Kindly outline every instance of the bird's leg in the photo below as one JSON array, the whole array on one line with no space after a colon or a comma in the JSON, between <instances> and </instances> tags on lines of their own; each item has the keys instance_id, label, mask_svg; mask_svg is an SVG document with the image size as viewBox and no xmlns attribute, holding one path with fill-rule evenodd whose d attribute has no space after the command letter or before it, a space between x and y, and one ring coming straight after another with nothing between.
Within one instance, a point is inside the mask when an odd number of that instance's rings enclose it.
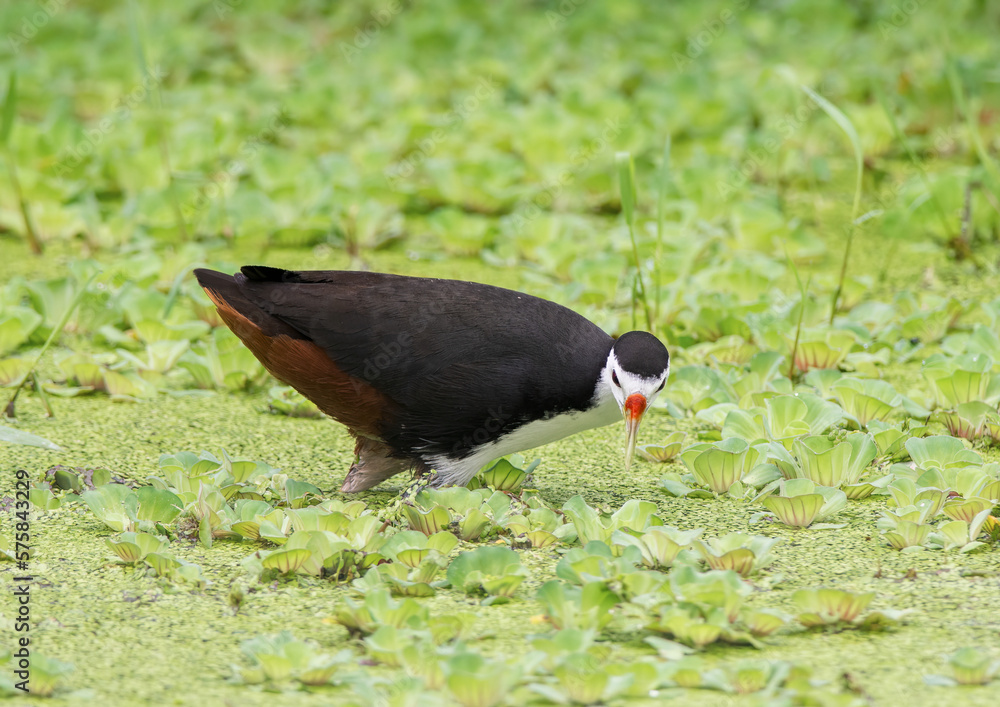
<instances>
[{"instance_id":1,"label":"bird's leg","mask_svg":"<svg viewBox=\"0 0 1000 707\"><path fill-rule=\"evenodd\" d=\"M355 451L355 460L350 468L341 488L342 493L352 493L366 490L394 475L408 470L413 467L414 461L391 456L391 449L380 441L358 436Z\"/></svg>"}]
</instances>

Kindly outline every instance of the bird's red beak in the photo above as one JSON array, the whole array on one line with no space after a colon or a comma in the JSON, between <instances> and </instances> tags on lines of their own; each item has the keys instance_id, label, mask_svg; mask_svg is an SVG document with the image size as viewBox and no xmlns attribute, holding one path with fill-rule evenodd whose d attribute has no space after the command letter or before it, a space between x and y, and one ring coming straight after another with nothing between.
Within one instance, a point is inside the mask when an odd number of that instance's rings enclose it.
<instances>
[{"instance_id":1,"label":"bird's red beak","mask_svg":"<svg viewBox=\"0 0 1000 707\"><path fill-rule=\"evenodd\" d=\"M627 471L630 468L634 455L637 439L637 434L639 426L647 406L647 399L642 395L638 393L634 393L627 398L624 404L623 408L626 426L626 447L625 466Z\"/></svg>"}]
</instances>

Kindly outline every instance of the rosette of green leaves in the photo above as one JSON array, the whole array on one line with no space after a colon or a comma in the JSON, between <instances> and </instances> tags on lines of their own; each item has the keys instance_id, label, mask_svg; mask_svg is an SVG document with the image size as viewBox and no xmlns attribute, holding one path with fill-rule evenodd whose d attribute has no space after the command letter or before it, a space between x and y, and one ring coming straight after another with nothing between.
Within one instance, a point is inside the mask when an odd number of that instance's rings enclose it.
<instances>
[{"instance_id":1,"label":"rosette of green leaves","mask_svg":"<svg viewBox=\"0 0 1000 707\"><path fill-rule=\"evenodd\" d=\"M449 565L447 571L447 579L453 588L466 593L484 595L488 597L483 604L506 603L529 573L521 563L520 554L508 548L497 546L483 546L470 551L460 553Z\"/></svg>"},{"instance_id":2,"label":"rosette of green leaves","mask_svg":"<svg viewBox=\"0 0 1000 707\"><path fill-rule=\"evenodd\" d=\"M627 528L637 532L654 525L662 525L662 521L655 514L657 507L654 503L633 499L626 502L620 509L610 514L601 512L589 506L581 496L574 496L566 502L562 509L575 528L581 544L585 545L594 540L609 544L614 531Z\"/></svg>"},{"instance_id":3,"label":"rosette of green leaves","mask_svg":"<svg viewBox=\"0 0 1000 707\"><path fill-rule=\"evenodd\" d=\"M184 506L180 498L172 492L150 486L140 488L134 491L127 486L108 483L80 495L82 499L98 519L117 532L141 530L148 532L154 530L157 525L170 524L182 511Z\"/></svg>"},{"instance_id":4,"label":"rosette of green leaves","mask_svg":"<svg viewBox=\"0 0 1000 707\"><path fill-rule=\"evenodd\" d=\"M637 547L626 546L620 554L616 555L606 543L594 540L588 543L583 547L571 549L561 558L556 567L556 577L580 586L595 581L605 581L611 586L620 586L624 580L624 576L638 571L637 565L641 564L641 553Z\"/></svg>"},{"instance_id":5,"label":"rosette of green leaves","mask_svg":"<svg viewBox=\"0 0 1000 707\"><path fill-rule=\"evenodd\" d=\"M349 597L345 597L342 604L336 611L335 620L347 629L352 636L364 636L372 634L381 626L388 626L418 630L427 628L429 616L427 607L410 598L398 600L394 599L387 588L374 587L365 592L361 601L357 603Z\"/></svg>"},{"instance_id":6,"label":"rosette of green leaves","mask_svg":"<svg viewBox=\"0 0 1000 707\"><path fill-rule=\"evenodd\" d=\"M1000 660L994 659L987 651L973 647L964 647L945 657L949 668L951 672L951 676L935 675L926 675L924 679L928 685L951 687L961 685L986 685L993 681L1000 673Z\"/></svg>"},{"instance_id":7,"label":"rosette of green leaves","mask_svg":"<svg viewBox=\"0 0 1000 707\"><path fill-rule=\"evenodd\" d=\"M722 430L723 439L734 437L741 438L753 444L763 441L777 441L790 450L795 439L802 436L823 434L834 425L844 419L845 411L839 406L808 392L792 395L775 395L764 400L764 408L736 409L727 414Z\"/></svg>"},{"instance_id":8,"label":"rosette of green leaves","mask_svg":"<svg viewBox=\"0 0 1000 707\"><path fill-rule=\"evenodd\" d=\"M985 354L967 354L951 358L945 354L935 354L925 359L921 373L931 387L936 405L941 408L954 409L960 404L978 401L996 403L1000 393L993 381L992 371L993 361L991 357Z\"/></svg>"},{"instance_id":9,"label":"rosette of green leaves","mask_svg":"<svg viewBox=\"0 0 1000 707\"><path fill-rule=\"evenodd\" d=\"M638 548L642 556L642 565L652 569L661 569L670 567L681 551L690 547L702 533L703 529L683 531L673 526L649 526L642 531L629 531L617 530L612 533L611 539L612 545L624 548L630 546Z\"/></svg>"},{"instance_id":10,"label":"rosette of green leaves","mask_svg":"<svg viewBox=\"0 0 1000 707\"><path fill-rule=\"evenodd\" d=\"M796 346L792 340L788 341L789 349L794 355L794 365L801 372L806 373L814 369L833 369L839 367L857 342L857 337L851 330L845 330L814 329L802 331Z\"/></svg>"},{"instance_id":11,"label":"rosette of green leaves","mask_svg":"<svg viewBox=\"0 0 1000 707\"><path fill-rule=\"evenodd\" d=\"M838 441L834 441L828 436L808 436L796 439L793 447L799 464L790 464L780 461L776 463L786 478L807 478L819 485L844 488L850 498L862 498L870 494L877 487L873 484L858 484L860 477L877 454L876 446L870 435L858 432L848 434Z\"/></svg>"},{"instance_id":12,"label":"rosette of green leaves","mask_svg":"<svg viewBox=\"0 0 1000 707\"><path fill-rule=\"evenodd\" d=\"M547 618L556 629L593 630L602 630L613 618L612 610L619 602L619 596L610 589L605 582L590 582L579 587L556 580L552 580L542 585L535 596L543 606Z\"/></svg>"},{"instance_id":13,"label":"rosette of green leaves","mask_svg":"<svg viewBox=\"0 0 1000 707\"><path fill-rule=\"evenodd\" d=\"M168 544L164 538L148 533L125 532L115 538L107 538L105 541L109 548L124 562L131 564L141 561L149 554L160 552Z\"/></svg>"},{"instance_id":14,"label":"rosette of green leaves","mask_svg":"<svg viewBox=\"0 0 1000 707\"><path fill-rule=\"evenodd\" d=\"M507 458L502 458L480 473L476 478L481 485L499 491L510 493L516 492L521 488L531 472L537 467L541 460L537 458L527 465L521 454L515 454Z\"/></svg>"},{"instance_id":15,"label":"rosette of green leaves","mask_svg":"<svg viewBox=\"0 0 1000 707\"><path fill-rule=\"evenodd\" d=\"M423 489L413 499L413 505L403 504L402 511L411 529L431 535L454 523L460 538L472 543L491 533L494 527L503 524L511 510L511 498L505 493L484 488L474 490L463 487L451 487L439 489Z\"/></svg>"},{"instance_id":16,"label":"rosette of green leaves","mask_svg":"<svg viewBox=\"0 0 1000 707\"><path fill-rule=\"evenodd\" d=\"M352 653L348 648L332 655L322 652L318 643L296 639L288 630L277 634L248 639L241 644L241 650L250 662L249 666L233 666L234 675L239 682L250 684L296 682L311 686L327 684L335 673L354 659Z\"/></svg>"},{"instance_id":17,"label":"rosette of green leaves","mask_svg":"<svg viewBox=\"0 0 1000 707\"><path fill-rule=\"evenodd\" d=\"M707 541L695 540L693 546L712 570L732 570L745 577L759 571L775 560L772 550L774 546L781 542L781 538L769 538L761 536L750 536L746 534L733 532L721 537L708 539Z\"/></svg>"},{"instance_id":18,"label":"rosette of green leaves","mask_svg":"<svg viewBox=\"0 0 1000 707\"><path fill-rule=\"evenodd\" d=\"M847 504L846 494L841 490L816 484L810 480L798 478L781 481L768 487L756 498L783 523L795 527L808 527L817 521L821 521L841 511ZM825 524L821 527L842 527Z\"/></svg>"},{"instance_id":19,"label":"rosette of green leaves","mask_svg":"<svg viewBox=\"0 0 1000 707\"><path fill-rule=\"evenodd\" d=\"M519 663L512 664L496 659L488 659L476 653L460 652L450 658L444 663L445 685L450 696L463 707L492 707L500 703L521 679L523 668Z\"/></svg>"},{"instance_id":20,"label":"rosette of green leaves","mask_svg":"<svg viewBox=\"0 0 1000 707\"><path fill-rule=\"evenodd\" d=\"M667 436L663 443L659 445L645 445L637 447L637 452L640 458L653 463L665 463L675 458L682 448L688 433L681 431L676 431Z\"/></svg>"},{"instance_id":21,"label":"rosette of green leaves","mask_svg":"<svg viewBox=\"0 0 1000 707\"><path fill-rule=\"evenodd\" d=\"M719 640L754 644L755 640L745 628L737 624L740 616L744 599L750 588L741 581L738 574L729 570L721 571L698 572L692 566L678 566L671 571L669 580L670 594L659 592L635 597L631 601L634 606L641 607L646 617L644 624L646 629L667 635L688 646L700 648Z\"/></svg>"},{"instance_id":22,"label":"rosette of green leaves","mask_svg":"<svg viewBox=\"0 0 1000 707\"><path fill-rule=\"evenodd\" d=\"M850 377L841 377L831 385L831 390L847 413L852 416L859 426L864 427L872 420L883 420L902 405L902 396L887 382L876 379L861 379Z\"/></svg>"},{"instance_id":23,"label":"rosette of green leaves","mask_svg":"<svg viewBox=\"0 0 1000 707\"><path fill-rule=\"evenodd\" d=\"M970 520L955 519L941 523L936 529L928 535L925 541L928 548L948 550L957 549L961 553L967 553L986 546L984 542L978 540L984 529L984 525L990 516L992 505L980 512Z\"/></svg>"},{"instance_id":24,"label":"rosette of green leaves","mask_svg":"<svg viewBox=\"0 0 1000 707\"><path fill-rule=\"evenodd\" d=\"M909 454L905 446L906 442L912 437L920 437L927 432L927 426L915 420L911 419L904 422L892 424L872 419L865 427L872 436L878 450L878 460L898 462L907 459Z\"/></svg>"},{"instance_id":25,"label":"rosette of green leaves","mask_svg":"<svg viewBox=\"0 0 1000 707\"><path fill-rule=\"evenodd\" d=\"M931 417L931 421L943 424L952 436L974 441L982 437L987 436L996 442L1000 437L1000 413L992 406L980 401L974 401L958 404L954 410L939 410Z\"/></svg>"},{"instance_id":26,"label":"rosette of green leaves","mask_svg":"<svg viewBox=\"0 0 1000 707\"><path fill-rule=\"evenodd\" d=\"M905 446L915 464L922 469L958 467L982 463L982 459L979 454L969 449L960 440L947 436L928 436L920 439L914 438L907 440Z\"/></svg>"},{"instance_id":27,"label":"rosette of green leaves","mask_svg":"<svg viewBox=\"0 0 1000 707\"><path fill-rule=\"evenodd\" d=\"M393 561L376 565L372 570L390 587L393 594L399 596L433 596L441 583L433 580L447 563L446 558L458 543L458 539L451 533L443 530L429 537L418 531L402 531L389 537L381 547L379 552L384 558Z\"/></svg>"},{"instance_id":28,"label":"rosette of green leaves","mask_svg":"<svg viewBox=\"0 0 1000 707\"><path fill-rule=\"evenodd\" d=\"M875 596L875 592L858 593L826 588L797 590L793 595L793 601L799 613L797 617L798 621L808 628L816 628L828 626L852 626L867 630L881 630L896 625L909 612L889 609L863 614Z\"/></svg>"},{"instance_id":29,"label":"rosette of green leaves","mask_svg":"<svg viewBox=\"0 0 1000 707\"><path fill-rule=\"evenodd\" d=\"M760 453L756 448L751 446L743 439L733 437L714 443L690 447L681 453L681 460L688 468L697 483L708 488L716 495L728 493L733 486L738 483L743 476L756 466L760 459Z\"/></svg>"},{"instance_id":30,"label":"rosette of green leaves","mask_svg":"<svg viewBox=\"0 0 1000 707\"><path fill-rule=\"evenodd\" d=\"M559 541L570 542L577 538L577 533L573 524L565 522L563 515L545 505L540 499L534 497L527 500L526 508L519 513L511 513L504 519L502 527L514 536L515 540L522 538L535 547L546 547Z\"/></svg>"}]
</instances>

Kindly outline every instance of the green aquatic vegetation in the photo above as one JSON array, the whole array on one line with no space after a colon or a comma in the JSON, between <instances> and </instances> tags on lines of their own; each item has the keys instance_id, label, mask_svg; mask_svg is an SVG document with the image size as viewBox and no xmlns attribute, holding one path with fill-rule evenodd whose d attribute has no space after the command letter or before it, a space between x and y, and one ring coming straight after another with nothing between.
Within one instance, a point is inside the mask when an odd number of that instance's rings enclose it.
<instances>
[{"instance_id":1,"label":"green aquatic vegetation","mask_svg":"<svg viewBox=\"0 0 1000 707\"><path fill-rule=\"evenodd\" d=\"M16 351L21 345L25 344L42 323L42 317L35 310L25 307L9 307L0 312L0 356Z\"/></svg>"},{"instance_id":2,"label":"green aquatic vegetation","mask_svg":"<svg viewBox=\"0 0 1000 707\"><path fill-rule=\"evenodd\" d=\"M152 570L152 574L174 584L188 584L197 589L203 589L210 583L204 575L200 565L176 557L163 551L148 553L143 559L144 564Z\"/></svg>"},{"instance_id":3,"label":"green aquatic vegetation","mask_svg":"<svg viewBox=\"0 0 1000 707\"><path fill-rule=\"evenodd\" d=\"M692 545L712 570L732 570L744 577L758 572L774 561L773 548L783 540L779 538L769 538L761 536L751 536L741 533L730 533L724 536L705 540L694 540Z\"/></svg>"},{"instance_id":4,"label":"green aquatic vegetation","mask_svg":"<svg viewBox=\"0 0 1000 707\"><path fill-rule=\"evenodd\" d=\"M633 499L628 501L619 509L613 513L605 513L597 510L588 505L581 496L573 496L564 505L562 509L575 528L581 544L585 545L594 540L609 543L615 530L628 529L634 531L641 531L651 526L662 525L662 521L655 514L657 507L655 503Z\"/></svg>"},{"instance_id":5,"label":"green aquatic vegetation","mask_svg":"<svg viewBox=\"0 0 1000 707\"><path fill-rule=\"evenodd\" d=\"M555 579L542 584L536 594L536 599L542 604L547 620L558 630L599 631L606 627L614 617L612 611L619 602L619 596L609 588L604 581L590 582L578 587Z\"/></svg>"},{"instance_id":6,"label":"green aquatic vegetation","mask_svg":"<svg viewBox=\"0 0 1000 707\"><path fill-rule=\"evenodd\" d=\"M641 532L617 530L612 533L611 544L620 548L635 547L641 552L643 566L652 569L665 569L671 566L682 550L691 547L704 531L700 529L684 531L674 527L661 525L648 527Z\"/></svg>"},{"instance_id":7,"label":"green aquatic vegetation","mask_svg":"<svg viewBox=\"0 0 1000 707\"><path fill-rule=\"evenodd\" d=\"M681 431L676 431L669 434L663 444L657 445L643 445L636 448L640 458L653 463L664 463L670 461L676 457L682 448L688 433Z\"/></svg>"},{"instance_id":8,"label":"green aquatic vegetation","mask_svg":"<svg viewBox=\"0 0 1000 707\"><path fill-rule=\"evenodd\" d=\"M38 447L56 451L61 449L54 443L44 438L7 425L0 425L0 442L19 445Z\"/></svg>"},{"instance_id":9,"label":"green aquatic vegetation","mask_svg":"<svg viewBox=\"0 0 1000 707\"><path fill-rule=\"evenodd\" d=\"M256 637L241 642L241 651L250 665L232 666L234 681L246 684L279 684L287 682L295 682L311 686L327 684L336 673L355 660L352 651L346 649L333 654L324 653L316 641L296 639L290 631L283 631L277 634Z\"/></svg>"},{"instance_id":10,"label":"green aquatic vegetation","mask_svg":"<svg viewBox=\"0 0 1000 707\"><path fill-rule=\"evenodd\" d=\"M167 546L167 542L162 538L145 532L126 532L113 539L107 537L105 541L109 548L125 563L133 564L142 560L151 553L158 553Z\"/></svg>"},{"instance_id":11,"label":"green aquatic vegetation","mask_svg":"<svg viewBox=\"0 0 1000 707\"><path fill-rule=\"evenodd\" d=\"M756 644L756 639L740 621L745 597L751 591L736 572L729 570L714 570L699 572L689 566L677 566L669 574L669 591L658 591L633 597L630 601L631 610L638 613L644 627L648 630L666 635L686 645L699 649L720 640L732 643ZM774 629L765 625L765 631L769 633Z\"/></svg>"},{"instance_id":12,"label":"green aquatic vegetation","mask_svg":"<svg viewBox=\"0 0 1000 707\"><path fill-rule=\"evenodd\" d=\"M802 337L794 351L794 367L803 374L816 369L837 369L844 361L857 341L857 337L849 330L836 330L817 329L802 332ZM792 347L789 343L790 352Z\"/></svg>"},{"instance_id":13,"label":"green aquatic vegetation","mask_svg":"<svg viewBox=\"0 0 1000 707\"><path fill-rule=\"evenodd\" d=\"M379 549L379 554L390 562L382 562L374 566L364 578L368 584L376 578L389 586L393 594L399 596L431 596L445 583L432 581L447 564L447 557L459 542L454 534L443 530L429 537L418 531L403 531L390 536Z\"/></svg>"},{"instance_id":14,"label":"green aquatic vegetation","mask_svg":"<svg viewBox=\"0 0 1000 707\"><path fill-rule=\"evenodd\" d=\"M924 542L928 548L947 550L958 549L960 553L970 552L987 545L977 539L983 535L985 525L990 515L992 506L981 511L970 520L955 519L941 523L934 531L928 534Z\"/></svg>"},{"instance_id":15,"label":"green aquatic vegetation","mask_svg":"<svg viewBox=\"0 0 1000 707\"><path fill-rule=\"evenodd\" d=\"M1000 660L995 659L985 650L974 647L964 647L944 657L952 675L925 675L924 680L926 684L934 686L945 686L950 687L964 685L970 686L990 684L1000 673Z\"/></svg>"},{"instance_id":16,"label":"green aquatic vegetation","mask_svg":"<svg viewBox=\"0 0 1000 707\"><path fill-rule=\"evenodd\" d=\"M483 546L470 551L461 552L449 565L447 571L447 580L452 587L468 594L486 595L485 604L495 604L507 602L528 575L528 569L521 564L520 555L515 551L499 546Z\"/></svg>"},{"instance_id":17,"label":"green aquatic vegetation","mask_svg":"<svg viewBox=\"0 0 1000 707\"><path fill-rule=\"evenodd\" d=\"M1000 440L1000 413L992 406L980 401L957 404L955 410L938 410L931 418L931 422L937 422L945 426L951 436L963 438L972 441L988 436L994 443Z\"/></svg>"},{"instance_id":18,"label":"green aquatic vegetation","mask_svg":"<svg viewBox=\"0 0 1000 707\"><path fill-rule=\"evenodd\" d=\"M860 379L848 377L842 377L832 384L831 389L840 404L856 421L860 427L865 427L872 420L884 420L902 405L902 396L888 383L882 380Z\"/></svg>"},{"instance_id":19,"label":"green aquatic vegetation","mask_svg":"<svg viewBox=\"0 0 1000 707\"><path fill-rule=\"evenodd\" d=\"M373 587L364 592L362 600L357 603L349 597L344 597L342 605L338 607L334 617L339 624L345 627L352 636L366 636L385 626L418 630L424 629L428 626L429 613L427 608L411 598L397 600L392 597L388 589Z\"/></svg>"},{"instance_id":20,"label":"green aquatic vegetation","mask_svg":"<svg viewBox=\"0 0 1000 707\"><path fill-rule=\"evenodd\" d=\"M960 439L941 435L922 438L912 438L907 440L904 445L915 465L923 470L942 469L982 464L983 460L979 454L965 446Z\"/></svg>"},{"instance_id":21,"label":"green aquatic vegetation","mask_svg":"<svg viewBox=\"0 0 1000 707\"><path fill-rule=\"evenodd\" d=\"M1000 397L1000 391L996 391L991 388L993 361L990 356L983 354L968 354L956 357L951 357L944 354L935 354L925 360L921 372L931 387L936 405L941 408L952 409L960 404L981 401L995 404Z\"/></svg>"},{"instance_id":22,"label":"green aquatic vegetation","mask_svg":"<svg viewBox=\"0 0 1000 707\"><path fill-rule=\"evenodd\" d=\"M210 336L194 344L177 359L177 366L188 371L197 387L204 389L243 390L260 384L267 374L262 365L232 332L226 326L213 329Z\"/></svg>"},{"instance_id":23,"label":"green aquatic vegetation","mask_svg":"<svg viewBox=\"0 0 1000 707\"><path fill-rule=\"evenodd\" d=\"M138 497L129 487L121 484L108 484L84 493L80 496L97 518L110 528L117 532L134 531L137 525Z\"/></svg>"},{"instance_id":24,"label":"green aquatic vegetation","mask_svg":"<svg viewBox=\"0 0 1000 707\"><path fill-rule=\"evenodd\" d=\"M756 448L749 445L744 439L730 437L716 443L695 445L681 452L681 460L690 471L695 481L717 495L728 493L760 460L760 454Z\"/></svg>"},{"instance_id":25,"label":"green aquatic vegetation","mask_svg":"<svg viewBox=\"0 0 1000 707\"><path fill-rule=\"evenodd\" d=\"M31 653L30 666L30 678L28 682L28 692L32 695L40 697L52 697L64 689L63 684L67 677L75 671L75 666L71 663L52 658L36 651ZM11 694L16 695L24 694L15 689ZM4 687L1 682L0 687ZM13 687L12 683L9 687Z\"/></svg>"},{"instance_id":26,"label":"green aquatic vegetation","mask_svg":"<svg viewBox=\"0 0 1000 707\"><path fill-rule=\"evenodd\" d=\"M725 402L736 403L737 397L730 385L717 371L703 366L684 366L671 371L670 384L663 392L664 397L682 409L697 412L717 404Z\"/></svg>"},{"instance_id":27,"label":"green aquatic vegetation","mask_svg":"<svg viewBox=\"0 0 1000 707\"><path fill-rule=\"evenodd\" d=\"M835 627L855 627L865 630L882 630L898 625L908 612L891 609L884 609L863 614L874 598L875 592L861 593L857 594L842 590L823 588L798 590L794 593L792 599L798 611L797 620L808 628Z\"/></svg>"},{"instance_id":28,"label":"green aquatic vegetation","mask_svg":"<svg viewBox=\"0 0 1000 707\"><path fill-rule=\"evenodd\" d=\"M318 418L323 415L316 405L289 386L272 386L268 391L268 408L273 413L286 415L290 417L311 418Z\"/></svg>"},{"instance_id":29,"label":"green aquatic vegetation","mask_svg":"<svg viewBox=\"0 0 1000 707\"><path fill-rule=\"evenodd\" d=\"M622 549L621 554L616 555L611 546L597 540L588 542L584 547L570 549L557 563L555 572L556 577L581 586L594 581L603 581L613 588L619 586L624 580L624 576L638 571L637 565L641 564L641 554L637 547L627 546Z\"/></svg>"},{"instance_id":30,"label":"green aquatic vegetation","mask_svg":"<svg viewBox=\"0 0 1000 707\"><path fill-rule=\"evenodd\" d=\"M450 696L463 707L492 707L500 703L521 679L523 669L519 663L511 663L496 659L488 659L476 653L459 652L444 663L445 685Z\"/></svg>"},{"instance_id":31,"label":"green aquatic vegetation","mask_svg":"<svg viewBox=\"0 0 1000 707\"><path fill-rule=\"evenodd\" d=\"M845 435L835 440L826 435L807 436L795 439L793 449L798 459L798 464L790 464L786 461L778 460L777 464L786 478L806 478L821 486L838 487L855 485L877 454L876 446L870 435L858 432Z\"/></svg>"},{"instance_id":32,"label":"green aquatic vegetation","mask_svg":"<svg viewBox=\"0 0 1000 707\"><path fill-rule=\"evenodd\" d=\"M524 457L518 453L506 458L500 459L483 471L476 477L483 486L502 492L510 494L515 493L520 490L528 477L539 464L541 460L537 458L526 464Z\"/></svg>"},{"instance_id":33,"label":"green aquatic vegetation","mask_svg":"<svg viewBox=\"0 0 1000 707\"><path fill-rule=\"evenodd\" d=\"M902 461L910 457L906 445L907 441L914 437L918 438L926 434L927 426L912 419L900 423L890 424L876 420L871 420L866 426L874 441L878 450L877 462L889 461L894 462Z\"/></svg>"},{"instance_id":34,"label":"green aquatic vegetation","mask_svg":"<svg viewBox=\"0 0 1000 707\"><path fill-rule=\"evenodd\" d=\"M847 506L847 496L843 490L819 485L808 479L797 478L770 483L755 500L761 503L783 523L790 526L803 528L811 526L814 522L821 521L838 513ZM842 527L834 525L822 524L817 528Z\"/></svg>"},{"instance_id":35,"label":"green aquatic vegetation","mask_svg":"<svg viewBox=\"0 0 1000 707\"><path fill-rule=\"evenodd\" d=\"M723 439L735 437L745 439L752 445L762 441L776 441L791 449L795 439L803 436L824 434L834 425L844 419L844 409L811 393L801 393L793 395L779 395L768 397L764 402L764 408L734 409L727 414L722 429Z\"/></svg>"}]
</instances>

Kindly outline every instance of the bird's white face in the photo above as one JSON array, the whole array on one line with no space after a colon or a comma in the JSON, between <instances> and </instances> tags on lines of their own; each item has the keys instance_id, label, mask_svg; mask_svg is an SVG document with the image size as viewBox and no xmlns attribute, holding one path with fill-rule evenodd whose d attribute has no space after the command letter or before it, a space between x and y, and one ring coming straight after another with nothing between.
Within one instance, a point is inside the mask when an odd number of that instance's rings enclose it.
<instances>
[{"instance_id":1,"label":"bird's white face","mask_svg":"<svg viewBox=\"0 0 1000 707\"><path fill-rule=\"evenodd\" d=\"M665 386L669 371L669 364L662 374L649 378L623 370L612 350L609 354L606 365L602 371L602 385L614 398L625 419L627 436L626 445L626 470L630 467L634 454L639 426L645 413Z\"/></svg>"}]
</instances>

